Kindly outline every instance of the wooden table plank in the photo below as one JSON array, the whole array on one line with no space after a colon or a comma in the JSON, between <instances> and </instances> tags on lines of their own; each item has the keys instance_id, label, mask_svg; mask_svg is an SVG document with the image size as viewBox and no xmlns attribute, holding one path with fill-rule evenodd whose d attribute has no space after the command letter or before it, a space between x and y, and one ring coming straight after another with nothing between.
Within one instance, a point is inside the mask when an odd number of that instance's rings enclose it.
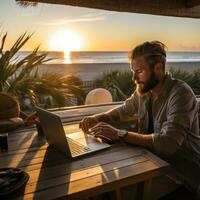
<instances>
[{"instance_id":1,"label":"wooden table plank","mask_svg":"<svg viewBox=\"0 0 200 200\"><path fill-rule=\"evenodd\" d=\"M64 110L57 109L57 110L53 112L57 114L63 119L70 119L71 117L75 118L76 117L82 117L95 114L98 113L104 112L116 107L120 106L123 103L121 102L115 102L117 103L105 104L100 105L96 106L94 105L88 106L84 106L70 109Z\"/></svg>"},{"instance_id":2,"label":"wooden table plank","mask_svg":"<svg viewBox=\"0 0 200 200\"><path fill-rule=\"evenodd\" d=\"M51 188L40 191L34 193L26 194L24 195L24 199L32 199L34 196L34 199L49 199L58 198L69 195L69 199L73 197L73 195L76 196L80 193L82 192L85 193L91 194L91 190L96 194L100 193L103 191L109 190L113 190L116 186L120 184L122 188L123 187L130 183L131 177L132 179L131 184L136 183L143 180L144 178L147 174L148 173L148 178L152 177L150 176L155 176L155 173L150 174L149 172L152 171L152 173L155 169L156 175L157 175L161 174L159 167L150 161L146 161L145 164L141 165L140 163L132 165L129 165L118 169L114 169L105 173L89 177L75 181L71 181L68 183L57 186L51 187ZM129 182L125 181L126 178L130 178ZM110 183L108 188L107 185L108 183Z\"/></svg>"},{"instance_id":3,"label":"wooden table plank","mask_svg":"<svg viewBox=\"0 0 200 200\"><path fill-rule=\"evenodd\" d=\"M4 167L10 165L16 167L22 167L20 164L28 162L27 163L27 165L23 164L23 168L27 171L29 171L30 165L32 165L41 164L36 168L33 170L42 168L40 167L50 166L48 162L53 162L57 165L59 160L62 160L63 165L63 169L66 168L72 161L72 164L70 164L70 169L72 170L74 165L76 170L77 169L76 165L80 166L81 167L86 167L86 166L99 164L99 162L102 163L115 161L119 159L125 159L130 157L133 156L139 155L143 153L144 152L139 149L133 149L129 147L124 147L123 143L121 148L121 145L113 147L111 150L104 150L100 152L97 152L91 155L88 155L78 159L74 160L67 158L62 154L53 149L50 148L46 154L46 150L40 150L40 157L29 157L29 159L24 161L20 159L14 162L11 161L8 165L8 163L5 158L4 160L0 165L2 167ZM8 158L9 161L13 158L12 157L11 155L9 160ZM37 154L34 155L37 156ZM22 158L23 160L23 155Z\"/></svg>"},{"instance_id":4,"label":"wooden table plank","mask_svg":"<svg viewBox=\"0 0 200 200\"><path fill-rule=\"evenodd\" d=\"M36 180L34 176L34 183L32 183L28 182L28 183L25 190L25 194L33 192L39 191L60 185L70 183L74 181L77 181L94 176L100 174L102 174L102 176L106 176L106 173L110 172L108 171L113 171L114 168L115 170L130 165L141 163L147 161L146 157L138 156L136 157L134 157L121 161L114 162L103 165L95 166L90 168L84 169L79 170L74 172L68 173L66 173L66 175L56 177L51 179L47 179L43 181L39 181L39 184Z\"/></svg>"}]
</instances>

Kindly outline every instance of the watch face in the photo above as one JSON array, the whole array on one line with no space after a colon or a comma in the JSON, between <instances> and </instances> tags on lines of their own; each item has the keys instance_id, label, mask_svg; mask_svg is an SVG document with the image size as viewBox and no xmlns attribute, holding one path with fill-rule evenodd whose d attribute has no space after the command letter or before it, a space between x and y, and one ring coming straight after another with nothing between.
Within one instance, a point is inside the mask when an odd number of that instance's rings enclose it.
<instances>
[{"instance_id":1,"label":"watch face","mask_svg":"<svg viewBox=\"0 0 200 200\"><path fill-rule=\"evenodd\" d=\"M119 130L118 132L118 136L121 137L125 137L127 133L127 131L125 130Z\"/></svg>"}]
</instances>

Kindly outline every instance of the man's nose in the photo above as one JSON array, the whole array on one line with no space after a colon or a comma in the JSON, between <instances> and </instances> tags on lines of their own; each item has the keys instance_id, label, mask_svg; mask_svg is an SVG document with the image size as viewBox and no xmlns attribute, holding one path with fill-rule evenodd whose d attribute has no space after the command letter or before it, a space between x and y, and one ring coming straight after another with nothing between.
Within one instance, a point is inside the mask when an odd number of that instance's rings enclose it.
<instances>
[{"instance_id":1,"label":"man's nose","mask_svg":"<svg viewBox=\"0 0 200 200\"><path fill-rule=\"evenodd\" d=\"M134 83L135 79L135 76L133 72L132 76L132 80Z\"/></svg>"},{"instance_id":2,"label":"man's nose","mask_svg":"<svg viewBox=\"0 0 200 200\"><path fill-rule=\"evenodd\" d=\"M134 83L137 79L137 74L133 72L132 75L132 80Z\"/></svg>"}]
</instances>

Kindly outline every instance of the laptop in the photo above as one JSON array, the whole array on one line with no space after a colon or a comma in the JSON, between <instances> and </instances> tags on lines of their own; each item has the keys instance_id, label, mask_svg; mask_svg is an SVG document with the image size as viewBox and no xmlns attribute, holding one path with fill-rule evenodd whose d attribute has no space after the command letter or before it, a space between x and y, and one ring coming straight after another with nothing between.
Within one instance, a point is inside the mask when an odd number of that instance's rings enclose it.
<instances>
[{"instance_id":1,"label":"laptop","mask_svg":"<svg viewBox=\"0 0 200 200\"><path fill-rule=\"evenodd\" d=\"M57 115L53 113L38 107L36 107L37 114L39 118L40 122L48 143L51 146L55 148L59 151L63 153L68 157L73 158L77 157L108 148L112 145L103 142L97 138L91 135L87 134L80 130L80 131L75 132L67 134L65 133L64 128L61 121L61 118Z\"/></svg>"}]
</instances>

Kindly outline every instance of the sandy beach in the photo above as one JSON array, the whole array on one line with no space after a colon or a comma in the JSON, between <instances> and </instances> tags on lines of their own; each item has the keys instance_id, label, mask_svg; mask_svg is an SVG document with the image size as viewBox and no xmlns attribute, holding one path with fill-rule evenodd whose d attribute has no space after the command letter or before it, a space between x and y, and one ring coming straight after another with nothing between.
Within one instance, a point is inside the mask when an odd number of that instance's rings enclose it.
<instances>
[{"instance_id":1,"label":"sandy beach","mask_svg":"<svg viewBox=\"0 0 200 200\"><path fill-rule=\"evenodd\" d=\"M103 74L112 71L117 70L121 71L125 70L129 70L129 63L89 63L85 64L46 64L42 65L39 69L39 73L50 72L58 74L67 75L71 74L72 75L78 76L84 81L91 81ZM171 62L166 64L166 70L167 70L172 67L176 69L180 68L181 69L189 71L194 71L192 70L200 69L200 62Z\"/></svg>"}]
</instances>

